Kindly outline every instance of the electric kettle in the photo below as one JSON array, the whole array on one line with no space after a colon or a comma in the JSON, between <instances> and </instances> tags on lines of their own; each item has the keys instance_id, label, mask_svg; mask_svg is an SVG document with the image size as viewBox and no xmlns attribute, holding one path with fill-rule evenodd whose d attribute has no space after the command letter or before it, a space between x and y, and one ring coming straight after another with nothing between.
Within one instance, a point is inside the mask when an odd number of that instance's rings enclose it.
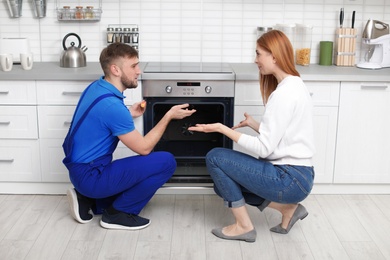
<instances>
[{"instance_id":1,"label":"electric kettle","mask_svg":"<svg viewBox=\"0 0 390 260\"><path fill-rule=\"evenodd\" d=\"M82 43L80 38L77 34L73 33L68 33L64 38L62 42L63 47L64 49L62 52L60 59L60 67L71 68L85 67L86 65L86 58L85 51L88 49L84 46L80 48ZM74 42L71 42L71 46L67 48L66 45L66 41L69 36L75 36L78 40L79 43L77 47L76 47Z\"/></svg>"}]
</instances>

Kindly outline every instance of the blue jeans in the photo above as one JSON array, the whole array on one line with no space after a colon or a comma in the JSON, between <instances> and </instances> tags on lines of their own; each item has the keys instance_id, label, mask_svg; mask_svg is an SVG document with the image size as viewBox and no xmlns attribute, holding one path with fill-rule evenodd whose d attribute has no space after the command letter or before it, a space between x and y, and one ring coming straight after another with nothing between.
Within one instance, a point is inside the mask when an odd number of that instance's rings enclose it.
<instances>
[{"instance_id":1,"label":"blue jeans","mask_svg":"<svg viewBox=\"0 0 390 260\"><path fill-rule=\"evenodd\" d=\"M71 163L67 165L69 172L70 179L76 190L83 195L87 197L96 199L96 206L95 213L101 213L102 209L106 208L111 205L116 209L127 213L138 214L149 201L158 189L171 178L176 168L176 162L173 155L167 152L153 152L144 156L134 156L112 161L112 156L105 156L89 163Z\"/></svg>"},{"instance_id":2,"label":"blue jeans","mask_svg":"<svg viewBox=\"0 0 390 260\"><path fill-rule=\"evenodd\" d=\"M214 182L214 189L217 194L224 199L225 205L232 208L240 207L247 203L255 206L268 205L271 201L284 204L298 203L306 198L312 189L314 177L314 167L287 165L274 165L268 161L261 159L257 159L249 155L229 149L223 148L213 148L206 156L206 160L207 168Z\"/></svg>"}]
</instances>

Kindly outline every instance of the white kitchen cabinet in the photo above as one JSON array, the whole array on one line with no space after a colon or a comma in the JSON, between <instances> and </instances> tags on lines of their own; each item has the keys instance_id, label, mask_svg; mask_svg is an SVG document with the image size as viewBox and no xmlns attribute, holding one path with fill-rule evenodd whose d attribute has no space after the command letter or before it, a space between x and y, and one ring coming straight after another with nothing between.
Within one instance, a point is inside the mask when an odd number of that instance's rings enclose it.
<instances>
[{"instance_id":1,"label":"white kitchen cabinet","mask_svg":"<svg viewBox=\"0 0 390 260\"><path fill-rule=\"evenodd\" d=\"M36 89L35 82L25 81L2 81L0 85L0 181L14 182L28 181L33 182L37 182L41 181L39 157L38 126L36 106Z\"/></svg>"},{"instance_id":2,"label":"white kitchen cabinet","mask_svg":"<svg viewBox=\"0 0 390 260\"><path fill-rule=\"evenodd\" d=\"M315 138L316 153L313 158L313 164L315 168L316 175L315 180L316 183L333 183L334 160L336 140L338 106L339 102L339 92L340 82L325 82L309 81L304 84L306 84L312 97L314 106L313 113L313 119ZM244 112L251 114L256 120L260 121L264 111L262 100L260 93L259 82L255 81L243 81L241 82L236 82L235 97L234 125L238 124L244 117ZM251 129L247 127L238 130L241 132L253 135L257 134ZM241 151L256 156L235 143L234 142L233 149Z\"/></svg>"},{"instance_id":3,"label":"white kitchen cabinet","mask_svg":"<svg viewBox=\"0 0 390 260\"><path fill-rule=\"evenodd\" d=\"M338 129L337 136L337 141L335 165L335 172L334 183L390 183L390 163L389 159L390 149L390 119L389 115L390 107L390 82L341 82L341 88Z\"/></svg>"}]
</instances>

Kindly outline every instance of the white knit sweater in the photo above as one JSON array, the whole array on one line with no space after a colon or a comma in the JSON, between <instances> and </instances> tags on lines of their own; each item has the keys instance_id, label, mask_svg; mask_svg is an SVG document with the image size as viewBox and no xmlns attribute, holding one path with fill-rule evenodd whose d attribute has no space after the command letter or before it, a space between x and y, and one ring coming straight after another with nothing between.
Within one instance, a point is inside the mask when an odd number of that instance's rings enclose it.
<instances>
[{"instance_id":1,"label":"white knit sweater","mask_svg":"<svg viewBox=\"0 0 390 260\"><path fill-rule=\"evenodd\" d=\"M257 136L242 134L237 143L262 158L269 160L272 164L284 164L306 166L312 166L312 158L315 152L313 133L313 125L312 102L311 97L307 88L300 77L292 76L288 76L279 83L276 89L270 96L266 105L264 115L260 123L259 132Z\"/></svg>"}]
</instances>

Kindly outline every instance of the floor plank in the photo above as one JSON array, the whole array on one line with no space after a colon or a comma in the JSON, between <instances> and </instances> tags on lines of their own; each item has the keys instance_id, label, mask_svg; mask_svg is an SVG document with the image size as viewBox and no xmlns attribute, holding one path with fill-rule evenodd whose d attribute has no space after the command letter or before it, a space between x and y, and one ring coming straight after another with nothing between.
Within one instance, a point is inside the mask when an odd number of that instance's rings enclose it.
<instances>
[{"instance_id":1,"label":"floor plank","mask_svg":"<svg viewBox=\"0 0 390 260\"><path fill-rule=\"evenodd\" d=\"M101 215L96 215L90 223L80 224L70 217L68 202L65 196L41 195L0 195L0 259L25 260L58 259L67 260L79 259L174 260L178 259L227 260L252 260L265 259L269 260L306 259L322 260L329 259L355 260L366 259L381 260L390 259L390 195L312 195L302 202L309 212L309 216L302 221L298 221L287 236L270 232L269 228L280 223L282 215L269 207L262 212L255 207L247 206L248 212L257 232L257 242L249 243L219 239L210 232L213 228L226 226L234 222L231 211L223 205L222 199L215 195L162 195L155 195L140 215L151 219L152 223L148 228L139 231L107 230L100 226Z\"/></svg>"}]
</instances>

